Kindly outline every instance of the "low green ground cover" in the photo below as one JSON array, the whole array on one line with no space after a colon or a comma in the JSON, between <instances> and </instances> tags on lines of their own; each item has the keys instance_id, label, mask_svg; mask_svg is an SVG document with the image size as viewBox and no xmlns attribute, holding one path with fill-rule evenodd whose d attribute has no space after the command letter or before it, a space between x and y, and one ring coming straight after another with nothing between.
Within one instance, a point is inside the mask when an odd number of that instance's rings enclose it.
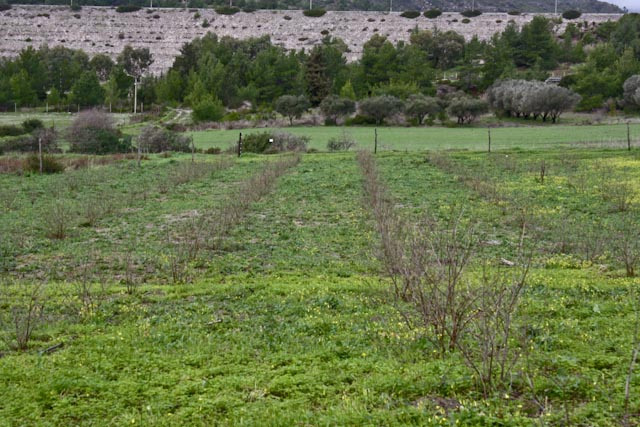
<instances>
[{"instance_id":1,"label":"low green ground cover","mask_svg":"<svg viewBox=\"0 0 640 427\"><path fill-rule=\"evenodd\" d=\"M627 129L625 124L609 124L607 125L574 125L501 127L491 129L492 150L517 148L528 149L540 149L562 146L577 148L596 146L615 147L626 146ZM488 133L485 127L452 128L434 127L409 128L395 127L379 127L378 132L378 150L383 151L457 150L486 150L488 145ZM356 141L356 149L374 150L374 127L334 127L319 126L315 127L290 127L278 129L298 135L310 137L309 148L327 152L327 143L330 138L342 137L344 131ZM245 129L241 130L214 130L190 132L197 147L204 149L215 147L225 149L237 143L240 131L244 134L263 131L267 129ZM637 145L640 134L640 124L631 124L632 141Z\"/></svg>"},{"instance_id":2,"label":"low green ground cover","mask_svg":"<svg viewBox=\"0 0 640 427\"><path fill-rule=\"evenodd\" d=\"M12 332L5 321L0 344L0 418L8 425L214 425L599 425L619 425L624 415L624 388L632 350L638 279L628 276L609 248L588 262L577 245L559 245L565 239L550 225L589 219L612 223L636 211L640 160L635 151L589 149L564 150L557 147L539 151L512 150L489 154L476 152L420 153L382 153L375 158L399 214L414 224L428 212L443 219L457 212L477 221L490 244L486 257L511 259L519 232L519 213L531 211L532 245L536 247L533 266L517 318L529 339L508 388L484 398L459 352L438 357L421 328L409 329L392 298L377 253L379 242L362 190L362 177L353 153L307 154L230 230L221 246L201 251L179 283L171 281L171 260L178 226L199 213L214 212L247 178L278 156L245 156L224 166L189 173L190 156L152 157L137 168L134 160L51 176L0 176L2 263L0 303L4 321L21 299L21 287L41 283L46 302L43 317L25 351L11 350ZM73 207L65 239L49 239L45 219L59 203ZM638 420L640 376L631 375L630 421ZM127 284L126 256L134 257L139 282L133 291ZM88 225L83 207L104 203L113 204ZM626 210L618 210L606 194L621 190L629 194ZM200 156L196 164L220 162L219 156ZM544 181L539 177L542 160L547 167ZM62 342L65 346L46 352L41 351Z\"/></svg>"}]
</instances>

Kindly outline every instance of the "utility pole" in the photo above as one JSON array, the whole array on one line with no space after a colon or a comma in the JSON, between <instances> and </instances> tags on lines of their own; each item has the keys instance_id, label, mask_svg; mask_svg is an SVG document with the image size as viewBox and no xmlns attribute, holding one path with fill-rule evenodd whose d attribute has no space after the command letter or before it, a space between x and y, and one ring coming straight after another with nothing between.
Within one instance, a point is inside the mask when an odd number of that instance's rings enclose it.
<instances>
[{"instance_id":1,"label":"utility pole","mask_svg":"<svg viewBox=\"0 0 640 427\"><path fill-rule=\"evenodd\" d=\"M389 11L391 14L392 10L392 4L393 0L390 0L390 4Z\"/></svg>"},{"instance_id":2,"label":"utility pole","mask_svg":"<svg viewBox=\"0 0 640 427\"><path fill-rule=\"evenodd\" d=\"M134 77L134 114L138 113L137 112L137 94L138 82L138 78L136 77Z\"/></svg>"},{"instance_id":3,"label":"utility pole","mask_svg":"<svg viewBox=\"0 0 640 427\"><path fill-rule=\"evenodd\" d=\"M555 15L559 14L558 13L558 0L555 0Z\"/></svg>"},{"instance_id":4,"label":"utility pole","mask_svg":"<svg viewBox=\"0 0 640 427\"><path fill-rule=\"evenodd\" d=\"M312 10L313 6L312 8L313 2L312 4L313 0L309 0L309 10Z\"/></svg>"}]
</instances>

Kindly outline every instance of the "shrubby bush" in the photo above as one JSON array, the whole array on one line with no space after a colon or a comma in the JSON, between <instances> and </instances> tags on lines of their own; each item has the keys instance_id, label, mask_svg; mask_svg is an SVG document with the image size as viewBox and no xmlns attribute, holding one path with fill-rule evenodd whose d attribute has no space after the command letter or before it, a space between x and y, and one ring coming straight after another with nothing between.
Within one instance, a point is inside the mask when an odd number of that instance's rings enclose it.
<instances>
[{"instance_id":1,"label":"shrubby bush","mask_svg":"<svg viewBox=\"0 0 640 427\"><path fill-rule=\"evenodd\" d=\"M430 19L434 19L442 15L442 11L438 9L431 9L424 12L424 16Z\"/></svg>"},{"instance_id":2,"label":"shrubby bush","mask_svg":"<svg viewBox=\"0 0 640 427\"><path fill-rule=\"evenodd\" d=\"M130 138L122 138L121 134L115 127L113 120L108 114L95 110L90 110L77 115L67 132L67 137L70 143L70 147L69 151L73 152L91 154L104 154L128 152L131 148L131 142Z\"/></svg>"},{"instance_id":3,"label":"shrubby bush","mask_svg":"<svg viewBox=\"0 0 640 427\"><path fill-rule=\"evenodd\" d=\"M158 153L167 151L186 152L191 152L192 138L187 136L183 135L152 125L149 125L143 129L138 138L138 143L143 150L153 153Z\"/></svg>"},{"instance_id":4,"label":"shrubby bush","mask_svg":"<svg viewBox=\"0 0 640 427\"><path fill-rule=\"evenodd\" d=\"M232 15L237 13L241 10L239 8L231 6L222 6L215 9L216 13L223 15Z\"/></svg>"},{"instance_id":5,"label":"shrubby bush","mask_svg":"<svg viewBox=\"0 0 640 427\"><path fill-rule=\"evenodd\" d=\"M42 165L43 167L42 172L46 174L60 173L63 172L65 168L63 164L58 161L55 157L47 155L42 156ZM38 154L32 154L27 157L24 162L23 166L23 170L26 172L40 173L40 159Z\"/></svg>"},{"instance_id":6,"label":"shrubby bush","mask_svg":"<svg viewBox=\"0 0 640 427\"><path fill-rule=\"evenodd\" d=\"M329 139L327 145L327 149L332 152L339 151L347 151L351 148L355 146L356 144L355 140L350 135L345 132L344 131L340 137L333 137Z\"/></svg>"},{"instance_id":7,"label":"shrubby bush","mask_svg":"<svg viewBox=\"0 0 640 427\"><path fill-rule=\"evenodd\" d=\"M220 100L211 96L206 96L193 107L192 117L194 122L218 121L221 120L225 113L225 108Z\"/></svg>"},{"instance_id":8,"label":"shrubby bush","mask_svg":"<svg viewBox=\"0 0 640 427\"><path fill-rule=\"evenodd\" d=\"M121 13L129 13L138 11L142 8L141 7L136 5L121 5L116 7L116 12Z\"/></svg>"},{"instance_id":9,"label":"shrubby bush","mask_svg":"<svg viewBox=\"0 0 640 427\"><path fill-rule=\"evenodd\" d=\"M420 16L422 14L418 11L410 10L412 11L406 11L402 12L400 16L405 18L414 19Z\"/></svg>"},{"instance_id":10,"label":"shrubby bush","mask_svg":"<svg viewBox=\"0 0 640 427\"><path fill-rule=\"evenodd\" d=\"M326 14L326 10L322 9L313 9L309 10L304 10L303 13L305 16L310 17L320 17L325 15Z\"/></svg>"},{"instance_id":11,"label":"shrubby bush","mask_svg":"<svg viewBox=\"0 0 640 427\"><path fill-rule=\"evenodd\" d=\"M25 132L24 128L19 126L11 125L0 125L0 137L12 136L16 136L23 135Z\"/></svg>"},{"instance_id":12,"label":"shrubby bush","mask_svg":"<svg viewBox=\"0 0 640 427\"><path fill-rule=\"evenodd\" d=\"M521 12L517 10L512 10L508 12L508 15L515 16L521 15Z\"/></svg>"},{"instance_id":13,"label":"shrubby bush","mask_svg":"<svg viewBox=\"0 0 640 427\"><path fill-rule=\"evenodd\" d=\"M462 12L461 11L461 15L467 18L470 18L479 16L483 13L479 10L466 10Z\"/></svg>"},{"instance_id":14,"label":"shrubby bush","mask_svg":"<svg viewBox=\"0 0 640 427\"><path fill-rule=\"evenodd\" d=\"M12 4L0 3L0 12L9 10L12 8Z\"/></svg>"},{"instance_id":15,"label":"shrubby bush","mask_svg":"<svg viewBox=\"0 0 640 427\"><path fill-rule=\"evenodd\" d=\"M562 18L569 20L573 20L578 18L583 14L579 11L575 10L569 10L562 13Z\"/></svg>"},{"instance_id":16,"label":"shrubby bush","mask_svg":"<svg viewBox=\"0 0 640 427\"><path fill-rule=\"evenodd\" d=\"M32 118L31 119L27 119L22 122L22 126L25 131L25 132L30 133L37 129L41 129L45 127L42 121L38 119Z\"/></svg>"},{"instance_id":17,"label":"shrubby bush","mask_svg":"<svg viewBox=\"0 0 640 427\"><path fill-rule=\"evenodd\" d=\"M54 128L41 128L34 131L31 135L6 141L2 145L2 150L8 152L35 152L39 151L39 145L41 142L43 152L52 153L56 153L61 151L58 146L58 135Z\"/></svg>"},{"instance_id":18,"label":"shrubby bush","mask_svg":"<svg viewBox=\"0 0 640 427\"><path fill-rule=\"evenodd\" d=\"M306 151L306 147L309 141L309 137L295 135L285 132L260 132L248 134L244 137L242 146L244 152L261 153L270 154L291 151L299 152Z\"/></svg>"}]
</instances>

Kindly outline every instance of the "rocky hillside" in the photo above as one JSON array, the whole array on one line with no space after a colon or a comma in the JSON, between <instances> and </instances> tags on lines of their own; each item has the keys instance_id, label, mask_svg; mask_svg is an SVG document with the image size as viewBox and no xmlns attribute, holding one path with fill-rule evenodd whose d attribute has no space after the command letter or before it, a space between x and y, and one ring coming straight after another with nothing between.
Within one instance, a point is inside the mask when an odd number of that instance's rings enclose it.
<instances>
[{"instance_id":1,"label":"rocky hillside","mask_svg":"<svg viewBox=\"0 0 640 427\"><path fill-rule=\"evenodd\" d=\"M534 15L524 14L516 16L494 13L486 13L467 21L458 13L445 13L435 20L422 16L415 19L402 18L399 13L365 12L329 12L321 18L306 17L299 11L258 11L251 13L240 12L234 15L220 15L211 9L145 9L131 13L118 13L111 7L84 7L78 12L62 6L15 6L9 10L0 13L0 57L14 57L25 47L46 44L50 46L60 45L86 50L89 54L106 53L114 57L128 44L137 47L148 47L155 57L152 72L160 73L170 67L181 46L186 42L210 32L223 36L242 38L270 35L273 42L289 49L308 48L320 42L326 34L344 39L349 48L349 59L357 58L361 53L363 44L374 34L386 35L391 41L408 40L410 31L415 28L453 30L462 34L468 39L475 36L485 40L505 28L510 19L521 25L531 20ZM585 14L578 20L585 25L593 26L608 20L616 20L622 15L596 14ZM562 31L566 22L558 26L558 31Z\"/></svg>"},{"instance_id":2,"label":"rocky hillside","mask_svg":"<svg viewBox=\"0 0 640 427\"><path fill-rule=\"evenodd\" d=\"M474 1L477 9L487 12L506 12L515 10L523 12L548 13L554 12L555 0L313 0L314 7L320 7L330 10L388 11L391 4L394 11L415 10L424 10L435 7L445 11L462 11L471 8ZM603 1L595 0L558 0L558 8L560 12L572 9L579 10L585 13L617 13L622 12L617 6ZM294 10L308 8L310 0L231 0L234 5L256 9L271 9ZM150 5L150 0L75 0L83 5L108 6L116 6L122 4L133 4L145 7ZM229 4L229 0L188 0L189 7L221 6ZM153 4L157 7L184 7L185 2L178 0L153 0ZM38 4L43 2L36 0L9 0L9 3L22 4L29 3ZM48 0L47 4L69 5L69 0Z\"/></svg>"}]
</instances>

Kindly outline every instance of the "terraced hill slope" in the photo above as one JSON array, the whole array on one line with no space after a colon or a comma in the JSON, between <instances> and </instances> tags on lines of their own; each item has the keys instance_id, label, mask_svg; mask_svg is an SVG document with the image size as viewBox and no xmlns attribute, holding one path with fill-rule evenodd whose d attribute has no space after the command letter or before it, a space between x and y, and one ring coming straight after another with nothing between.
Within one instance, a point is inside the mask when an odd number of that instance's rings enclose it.
<instances>
[{"instance_id":1,"label":"terraced hill slope","mask_svg":"<svg viewBox=\"0 0 640 427\"><path fill-rule=\"evenodd\" d=\"M510 19L521 25L531 20L535 14L525 14L516 16L500 13L486 13L465 23L459 13L445 13L436 19L428 19L422 16L415 19L402 18L399 13L369 12L344 12L332 11L319 18L305 17L301 11L258 11L251 13L241 12L231 16L221 15L210 9L145 9L131 13L118 13L111 7L83 7L81 11L75 12L64 6L15 6L11 9L0 13L0 57L16 56L22 49L30 45L37 47L45 43L50 46L63 45L72 48L80 48L91 54L106 53L115 57L127 43L135 47L149 47L155 59L151 72L160 73L169 68L183 44L210 31L222 36L244 38L269 34L273 42L289 49L309 48L320 41L326 34L344 39L350 50L348 56L352 61L361 54L363 44L375 33L385 35L393 42L408 40L410 31L415 28L453 30L462 34L468 39L475 36L485 40L505 28ZM621 14L585 14L578 20L589 25L596 25L601 22L620 19ZM558 32L563 30L565 23L558 25Z\"/></svg>"}]
</instances>

